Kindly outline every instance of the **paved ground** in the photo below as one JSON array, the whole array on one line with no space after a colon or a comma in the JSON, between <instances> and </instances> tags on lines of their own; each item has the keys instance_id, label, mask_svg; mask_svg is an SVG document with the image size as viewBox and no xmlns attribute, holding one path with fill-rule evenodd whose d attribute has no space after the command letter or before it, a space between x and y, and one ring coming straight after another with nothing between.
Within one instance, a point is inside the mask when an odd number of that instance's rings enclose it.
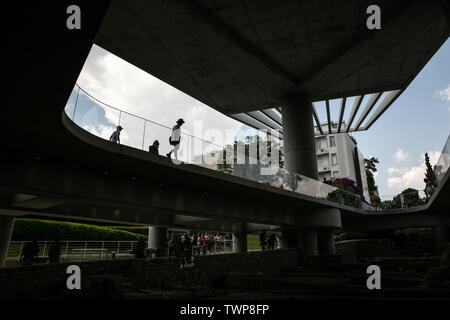
<instances>
[{"instance_id":1,"label":"paved ground","mask_svg":"<svg viewBox=\"0 0 450 320\"><path fill-rule=\"evenodd\" d=\"M235 273L225 275L213 286L185 286L162 290L158 289L148 289L125 293L122 297L126 299L143 299L147 300L166 299L246 300L259 299L281 300L290 299L361 299L392 300L411 299L450 300L450 266L440 266L440 257L423 257L421 258L383 258L365 263L351 263L324 265L309 265L292 268L275 275ZM380 265L382 272L382 290L368 290L366 284L367 277L366 269L371 263Z\"/></svg>"}]
</instances>

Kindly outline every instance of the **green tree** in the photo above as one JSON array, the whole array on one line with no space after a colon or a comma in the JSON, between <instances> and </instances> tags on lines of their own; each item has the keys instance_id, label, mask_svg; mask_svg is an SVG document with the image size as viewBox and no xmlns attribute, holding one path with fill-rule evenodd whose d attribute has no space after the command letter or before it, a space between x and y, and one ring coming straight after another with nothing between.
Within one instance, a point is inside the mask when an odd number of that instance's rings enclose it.
<instances>
[{"instance_id":1,"label":"green tree","mask_svg":"<svg viewBox=\"0 0 450 320\"><path fill-rule=\"evenodd\" d=\"M272 145L270 142L269 138L262 138L257 135L252 136L247 136L243 142L245 152L246 162L245 166L249 163L248 158L250 155L250 146L256 146L256 160L260 160L259 158L260 154L259 154L261 146L266 146L267 150L267 156L270 158L272 154ZM237 162L237 157L238 141L234 141L233 145L227 145L226 148L234 153L233 162L227 161L225 152L223 152L223 164L217 164L218 171L226 173L233 173L233 167ZM282 168L284 167L283 155L278 141L275 138L275 145L279 152L279 167Z\"/></svg>"},{"instance_id":2,"label":"green tree","mask_svg":"<svg viewBox=\"0 0 450 320\"><path fill-rule=\"evenodd\" d=\"M426 168L425 177L424 181L426 185L425 190L426 198L427 200L431 197L434 192L436 188L438 183L436 178L435 173L431 166L429 157L427 153L425 153L425 160Z\"/></svg>"},{"instance_id":3,"label":"green tree","mask_svg":"<svg viewBox=\"0 0 450 320\"><path fill-rule=\"evenodd\" d=\"M410 207L414 207L419 205L424 204L424 202L419 196L419 192L417 189L411 188L407 188L393 198L393 207L395 208ZM402 202L403 202L403 206L402 207ZM403 197L403 201L402 200Z\"/></svg>"},{"instance_id":4,"label":"green tree","mask_svg":"<svg viewBox=\"0 0 450 320\"><path fill-rule=\"evenodd\" d=\"M377 172L376 164L380 163L379 162L377 158L372 157L369 159L364 159L365 168L366 172L368 186L371 203L373 206L378 207L382 207L381 204L381 199L380 199L377 185L375 184L374 173Z\"/></svg>"}]
</instances>

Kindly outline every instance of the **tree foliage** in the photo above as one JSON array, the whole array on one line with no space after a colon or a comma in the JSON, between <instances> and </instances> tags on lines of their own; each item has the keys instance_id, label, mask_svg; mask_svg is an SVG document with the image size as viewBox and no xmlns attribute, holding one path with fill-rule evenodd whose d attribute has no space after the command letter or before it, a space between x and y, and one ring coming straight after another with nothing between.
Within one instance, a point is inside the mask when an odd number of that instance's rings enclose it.
<instances>
[{"instance_id":1,"label":"tree foliage","mask_svg":"<svg viewBox=\"0 0 450 320\"><path fill-rule=\"evenodd\" d=\"M377 158L372 157L369 159L364 159L365 168L366 172L368 186L370 198L371 200L371 204L376 207L381 207L381 200L379 196L378 189L377 185L375 184L374 173L377 172L376 164L380 163L379 162Z\"/></svg>"},{"instance_id":2,"label":"tree foliage","mask_svg":"<svg viewBox=\"0 0 450 320\"><path fill-rule=\"evenodd\" d=\"M431 166L429 157L427 153L425 153L425 161L426 169L424 181L426 185L425 190L426 198L428 199L431 197L435 190L437 186L437 181L435 173Z\"/></svg>"},{"instance_id":3,"label":"tree foliage","mask_svg":"<svg viewBox=\"0 0 450 320\"><path fill-rule=\"evenodd\" d=\"M338 188L328 194L327 199L332 201L351 206L355 207L359 207L361 202L361 191L357 184L354 180L347 178L340 178L334 177L323 182L330 185Z\"/></svg>"},{"instance_id":4,"label":"tree foliage","mask_svg":"<svg viewBox=\"0 0 450 320\"><path fill-rule=\"evenodd\" d=\"M413 188L407 188L393 198L392 204L393 208L400 208L413 207L424 204L424 200L420 198L418 190ZM403 207L402 204L402 197L403 199Z\"/></svg>"}]
</instances>

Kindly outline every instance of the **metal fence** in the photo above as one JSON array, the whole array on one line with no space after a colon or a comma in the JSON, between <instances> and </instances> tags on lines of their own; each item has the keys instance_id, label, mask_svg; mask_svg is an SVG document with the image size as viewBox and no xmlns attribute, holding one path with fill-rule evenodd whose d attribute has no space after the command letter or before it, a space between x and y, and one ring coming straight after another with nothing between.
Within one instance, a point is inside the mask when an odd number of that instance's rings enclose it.
<instances>
[{"instance_id":1,"label":"metal fence","mask_svg":"<svg viewBox=\"0 0 450 320\"><path fill-rule=\"evenodd\" d=\"M136 246L137 241L60 241L59 243L61 250L60 262L98 260L121 259L134 257L133 250ZM224 246L219 249L214 245L208 250L205 250L200 246L193 245L192 255L207 253L208 254L227 253L232 252L234 240L225 240ZM31 241L11 241L8 248L7 261L11 261L19 262L26 243ZM39 250L38 257L41 262L46 262L48 257L48 252L51 245L54 241L38 241Z\"/></svg>"},{"instance_id":2,"label":"metal fence","mask_svg":"<svg viewBox=\"0 0 450 320\"><path fill-rule=\"evenodd\" d=\"M59 243L61 250L60 262L69 261L94 260L98 260L128 257L134 256L132 252L136 245L137 241L60 241ZM19 261L24 247L28 241L11 241L8 250L7 259L10 261ZM49 248L54 241L38 241L39 250L38 257L41 258L47 258Z\"/></svg>"}]
</instances>

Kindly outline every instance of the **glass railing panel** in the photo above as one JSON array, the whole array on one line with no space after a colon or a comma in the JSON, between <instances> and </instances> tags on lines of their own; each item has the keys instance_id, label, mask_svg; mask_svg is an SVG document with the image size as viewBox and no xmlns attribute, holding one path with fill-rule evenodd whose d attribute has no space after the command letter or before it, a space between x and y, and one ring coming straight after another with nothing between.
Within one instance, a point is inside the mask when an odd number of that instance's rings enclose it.
<instances>
[{"instance_id":1,"label":"glass railing panel","mask_svg":"<svg viewBox=\"0 0 450 320\"><path fill-rule=\"evenodd\" d=\"M123 128L120 135L120 143L125 145L140 149L143 149L144 140L143 142L144 134L144 126L146 125L146 121L142 118L138 117L122 111L120 115L119 125Z\"/></svg>"},{"instance_id":2,"label":"glass railing panel","mask_svg":"<svg viewBox=\"0 0 450 320\"><path fill-rule=\"evenodd\" d=\"M169 128L155 123L151 121L147 120L145 125L144 146L144 150L147 151L149 150L149 146L151 146L155 140L159 140L159 155L166 155L173 147L169 143L169 139L172 130Z\"/></svg>"},{"instance_id":3,"label":"glass railing panel","mask_svg":"<svg viewBox=\"0 0 450 320\"><path fill-rule=\"evenodd\" d=\"M75 106L77 104L78 92L78 87L75 87L72 91L66 105L65 111L69 118L73 120L74 116Z\"/></svg>"},{"instance_id":4,"label":"glass railing panel","mask_svg":"<svg viewBox=\"0 0 450 320\"><path fill-rule=\"evenodd\" d=\"M190 163L213 170L283 189L319 198L328 199L339 202L337 198L342 197L342 193L348 198L360 196L341 189L336 195L337 188L324 183L296 173L292 173L285 169L280 167L278 160L270 159L265 148L269 148L268 143L264 146L259 145L257 154L256 148L246 148L243 141L238 141L233 145L222 146L214 141L207 141L199 137L193 136L182 128L181 141L178 153L178 160L186 163ZM168 143L172 132L172 128L138 116L125 112L103 103L76 86L72 92L66 106L65 112L78 126L99 137L108 140L119 124L123 127L120 137L121 144L148 151L154 140L159 140L159 155L164 156L174 147ZM279 153L279 142L271 145L275 154ZM447 157L446 168L448 168L448 140L447 143Z\"/></svg>"},{"instance_id":5,"label":"glass railing panel","mask_svg":"<svg viewBox=\"0 0 450 320\"><path fill-rule=\"evenodd\" d=\"M75 105L72 119L77 125L91 133L104 139L109 140L111 134L115 131L119 121L120 111L112 108L92 98L82 91L80 89Z\"/></svg>"},{"instance_id":6,"label":"glass railing panel","mask_svg":"<svg viewBox=\"0 0 450 320\"><path fill-rule=\"evenodd\" d=\"M444 146L439 159L434 168L435 175L438 182L439 183L442 179L446 173L450 165L450 135L449 135Z\"/></svg>"}]
</instances>

